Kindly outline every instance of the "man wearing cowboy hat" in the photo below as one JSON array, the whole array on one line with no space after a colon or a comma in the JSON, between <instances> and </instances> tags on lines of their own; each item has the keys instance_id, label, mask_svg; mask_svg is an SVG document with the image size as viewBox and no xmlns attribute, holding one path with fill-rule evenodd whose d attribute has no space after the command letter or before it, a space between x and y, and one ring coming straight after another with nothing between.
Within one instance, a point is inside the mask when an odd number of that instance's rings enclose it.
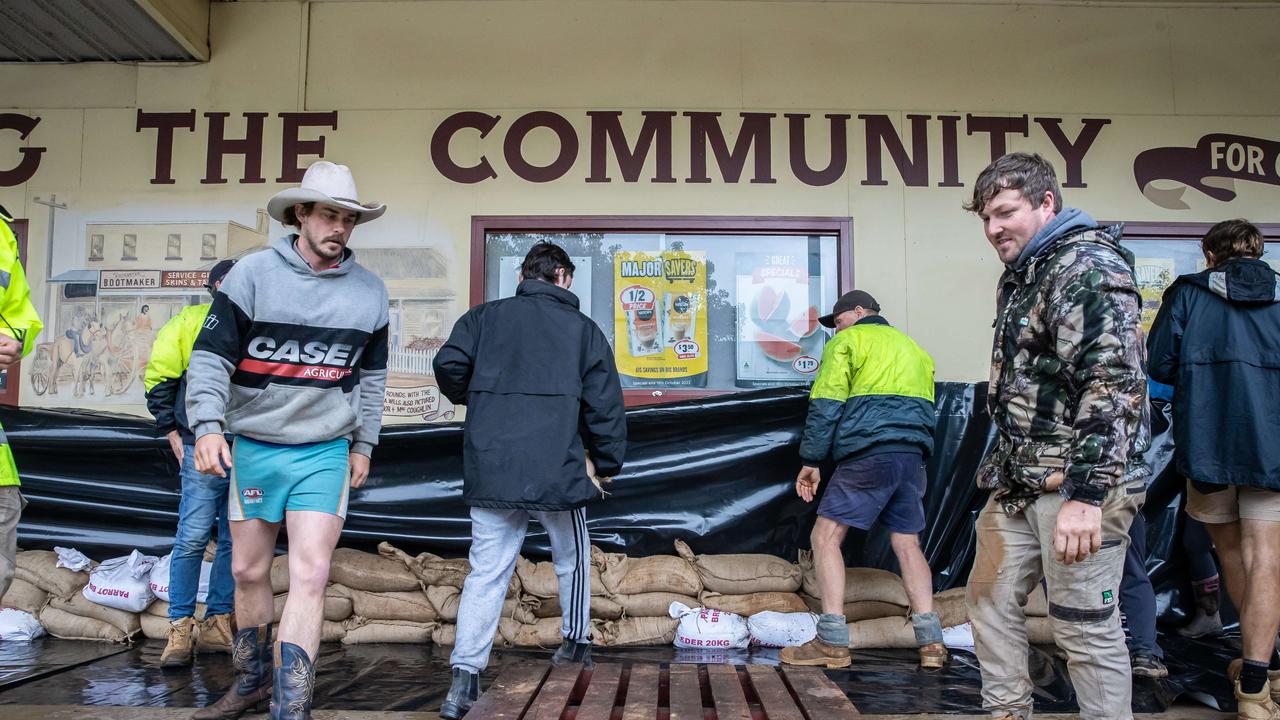
<instances>
[{"instance_id":1,"label":"man wearing cowboy hat","mask_svg":"<svg viewBox=\"0 0 1280 720\"><path fill-rule=\"evenodd\" d=\"M230 473L229 496L237 626L232 650L237 675L234 685L217 703L194 714L195 720L236 717L270 698L272 718L309 718L329 561L343 526L349 488L364 484L381 423L388 353L388 298L384 282L356 263L347 244L355 226L383 215L384 205L360 203L349 168L320 160L307 169L300 187L279 192L268 204L268 214L296 232L274 241L269 250L244 257L224 281L197 340L188 369L187 415L194 435L196 470L217 475ZM273 606L270 567L281 521L288 525L290 590L274 645L271 636ZM222 433L235 436L230 448Z\"/></svg>"}]
</instances>

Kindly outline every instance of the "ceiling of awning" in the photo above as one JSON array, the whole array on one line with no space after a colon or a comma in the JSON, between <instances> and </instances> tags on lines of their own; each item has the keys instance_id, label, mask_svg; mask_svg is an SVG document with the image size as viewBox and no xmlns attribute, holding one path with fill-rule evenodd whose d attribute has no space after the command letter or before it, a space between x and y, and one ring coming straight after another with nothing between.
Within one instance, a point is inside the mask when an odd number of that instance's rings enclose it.
<instances>
[{"instance_id":1,"label":"ceiling of awning","mask_svg":"<svg viewBox=\"0 0 1280 720\"><path fill-rule=\"evenodd\" d=\"M0 22L6 30L0 34L0 62L50 62L199 61L208 59L207 29L208 0L13 0L2 0L0 4Z\"/></svg>"}]
</instances>

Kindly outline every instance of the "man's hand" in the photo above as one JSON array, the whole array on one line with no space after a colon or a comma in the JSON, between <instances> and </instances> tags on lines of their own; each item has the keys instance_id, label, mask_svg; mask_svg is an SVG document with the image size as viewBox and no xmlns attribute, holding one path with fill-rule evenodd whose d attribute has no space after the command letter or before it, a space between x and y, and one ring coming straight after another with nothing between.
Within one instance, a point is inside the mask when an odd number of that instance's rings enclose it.
<instances>
[{"instance_id":1,"label":"man's hand","mask_svg":"<svg viewBox=\"0 0 1280 720\"><path fill-rule=\"evenodd\" d=\"M176 458L179 465L182 465L184 458L184 445L181 436L177 430L173 430L168 432L166 436L172 451Z\"/></svg>"},{"instance_id":2,"label":"man's hand","mask_svg":"<svg viewBox=\"0 0 1280 720\"><path fill-rule=\"evenodd\" d=\"M796 481L796 490L798 495L806 502L812 502L817 488L821 478L818 468L805 466L801 470Z\"/></svg>"},{"instance_id":3,"label":"man's hand","mask_svg":"<svg viewBox=\"0 0 1280 720\"><path fill-rule=\"evenodd\" d=\"M0 335L0 369L8 368L22 358L23 344L14 338L5 335Z\"/></svg>"},{"instance_id":4,"label":"man's hand","mask_svg":"<svg viewBox=\"0 0 1280 720\"><path fill-rule=\"evenodd\" d=\"M369 475L370 459L368 456L353 452L349 453L349 470L350 486L353 488L359 488L365 483Z\"/></svg>"},{"instance_id":5,"label":"man's hand","mask_svg":"<svg viewBox=\"0 0 1280 720\"><path fill-rule=\"evenodd\" d=\"M1054 549L1057 560L1067 565L1085 560L1090 554L1098 552L1101 548L1101 507L1074 500L1068 500L1063 503L1057 517L1054 539Z\"/></svg>"},{"instance_id":6,"label":"man's hand","mask_svg":"<svg viewBox=\"0 0 1280 720\"><path fill-rule=\"evenodd\" d=\"M194 458L196 469L202 473L214 475L218 477L226 477L226 469L232 467L232 457L230 449L222 433L210 433L197 438L194 448L195 453Z\"/></svg>"}]
</instances>

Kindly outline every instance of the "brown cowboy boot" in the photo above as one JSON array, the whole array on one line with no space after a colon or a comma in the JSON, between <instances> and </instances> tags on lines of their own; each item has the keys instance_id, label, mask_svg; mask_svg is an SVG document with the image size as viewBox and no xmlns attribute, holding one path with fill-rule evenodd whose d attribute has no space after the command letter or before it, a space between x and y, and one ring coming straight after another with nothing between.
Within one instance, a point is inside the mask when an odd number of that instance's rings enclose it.
<instances>
[{"instance_id":1,"label":"brown cowboy boot","mask_svg":"<svg viewBox=\"0 0 1280 720\"><path fill-rule=\"evenodd\" d=\"M194 713L191 720L234 720L252 708L259 713L265 711L271 695L272 669L271 623L236 631L232 655L236 676L234 684L217 702Z\"/></svg>"},{"instance_id":2,"label":"brown cowboy boot","mask_svg":"<svg viewBox=\"0 0 1280 720\"><path fill-rule=\"evenodd\" d=\"M275 642L272 700L270 704L271 720L309 720L311 716L311 708L315 677L314 664L302 648L290 642Z\"/></svg>"}]
</instances>

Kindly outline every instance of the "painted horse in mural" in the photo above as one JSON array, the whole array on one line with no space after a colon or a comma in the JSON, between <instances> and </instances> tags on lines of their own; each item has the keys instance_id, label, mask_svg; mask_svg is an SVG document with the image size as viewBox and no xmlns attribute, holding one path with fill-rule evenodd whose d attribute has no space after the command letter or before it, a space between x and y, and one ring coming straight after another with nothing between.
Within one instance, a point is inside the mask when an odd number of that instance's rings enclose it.
<instances>
[{"instance_id":1,"label":"painted horse in mural","mask_svg":"<svg viewBox=\"0 0 1280 720\"><path fill-rule=\"evenodd\" d=\"M33 390L39 395L58 395L58 382L73 382L73 396L80 399L88 386L90 394L94 394L96 377L101 371L104 355L108 348L107 331L95 317L89 319L83 329L73 334L68 333L49 343L42 343L37 346L30 373Z\"/></svg>"}]
</instances>

